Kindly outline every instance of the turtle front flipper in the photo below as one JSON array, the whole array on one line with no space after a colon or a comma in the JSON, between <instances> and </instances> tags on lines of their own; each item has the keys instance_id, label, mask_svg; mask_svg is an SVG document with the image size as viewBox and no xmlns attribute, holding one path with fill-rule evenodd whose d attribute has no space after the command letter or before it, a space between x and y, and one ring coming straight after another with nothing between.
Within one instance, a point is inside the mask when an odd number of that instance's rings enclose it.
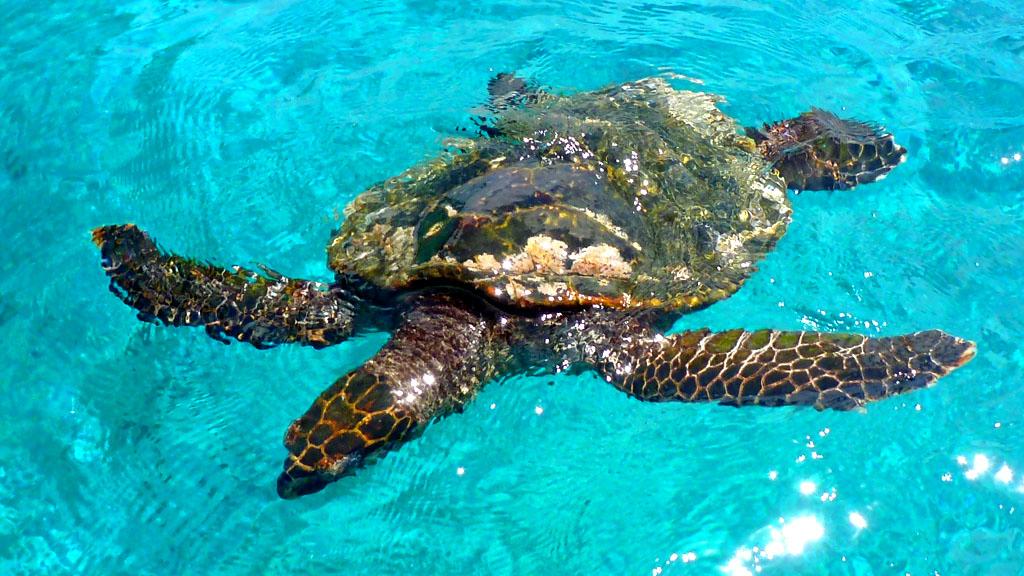
<instances>
[{"instance_id":1,"label":"turtle front flipper","mask_svg":"<svg viewBox=\"0 0 1024 576\"><path fill-rule=\"evenodd\" d=\"M747 135L754 139L763 155L781 174L791 189L810 190L848 189L860 184L880 180L905 159L906 149L896 144L892 135L872 125L858 121L841 119L827 111L815 108L796 117L758 128L746 128Z\"/></svg>"},{"instance_id":2,"label":"turtle front flipper","mask_svg":"<svg viewBox=\"0 0 1024 576\"><path fill-rule=\"evenodd\" d=\"M390 341L364 365L340 378L319 396L303 416L293 422L286 434L285 445L289 452L276 486L281 498L291 499L316 492L341 477L352 473L374 456L379 456L416 436L432 420L461 410L481 386L507 365L511 358L507 328L511 323L501 322L481 304L455 296L422 296L415 301Z\"/></svg>"},{"instance_id":3,"label":"turtle front flipper","mask_svg":"<svg viewBox=\"0 0 1024 576\"><path fill-rule=\"evenodd\" d=\"M226 335L262 348L277 344L295 342L319 348L341 342L352 332L352 306L338 294L323 290L319 283L282 277L269 278L239 267L228 270L161 252L148 234L131 224L96 228L92 238L101 251L104 269L109 277L111 291L127 304L137 310L139 319L177 326L205 326L207 334L226 343Z\"/></svg>"},{"instance_id":4,"label":"turtle front flipper","mask_svg":"<svg viewBox=\"0 0 1024 576\"><path fill-rule=\"evenodd\" d=\"M610 382L631 395L645 401L713 401L736 406L812 405L819 409L848 410L876 400L928 386L970 360L975 354L975 343L935 330L890 337L870 338L861 335L767 330L752 332L737 330L715 333L706 329L661 337L621 337L622 347L603 354L601 348L595 348L591 362Z\"/></svg>"}]
</instances>

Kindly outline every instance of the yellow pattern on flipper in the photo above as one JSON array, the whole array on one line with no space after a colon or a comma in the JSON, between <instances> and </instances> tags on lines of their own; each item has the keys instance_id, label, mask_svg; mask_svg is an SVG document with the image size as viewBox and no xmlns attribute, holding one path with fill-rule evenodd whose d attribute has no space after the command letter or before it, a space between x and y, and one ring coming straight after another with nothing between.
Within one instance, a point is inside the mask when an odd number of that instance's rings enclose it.
<instances>
[{"instance_id":1,"label":"yellow pattern on flipper","mask_svg":"<svg viewBox=\"0 0 1024 576\"><path fill-rule=\"evenodd\" d=\"M418 434L429 421L457 412L474 397L480 387L511 364L510 346L513 324L496 320L493 311L473 301L450 296L426 294L416 298L391 340L363 366L339 379L319 396L305 414L289 427L284 440L290 454L285 461L285 470L278 479L278 492L282 497L291 498L317 491L328 483L353 472L370 456L377 456Z\"/></svg>"}]
</instances>

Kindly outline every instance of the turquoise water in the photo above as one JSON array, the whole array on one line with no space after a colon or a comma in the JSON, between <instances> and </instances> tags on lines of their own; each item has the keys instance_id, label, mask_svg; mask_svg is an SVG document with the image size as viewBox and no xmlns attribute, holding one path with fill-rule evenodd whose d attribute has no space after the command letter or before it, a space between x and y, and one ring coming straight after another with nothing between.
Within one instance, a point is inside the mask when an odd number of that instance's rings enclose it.
<instances>
[{"instance_id":1,"label":"turquoise water","mask_svg":"<svg viewBox=\"0 0 1024 576\"><path fill-rule=\"evenodd\" d=\"M395 574L747 574L1024 574L1024 297L1024 7L1013 0L941 2L868 0L759 3L736 0L685 2L436 2L0 1L0 339L0 574ZM285 428L324 386L371 355L387 336L373 333L328 350L223 346L198 331L146 326L109 293L88 230L95 225L134 220L169 248L226 263L262 262L291 275L328 280L323 249L342 207L364 187L432 154L483 99L489 76L513 69L549 85L582 90L664 72L685 75L728 97L727 111L747 124L786 117L814 105L885 123L910 150L910 159L882 183L847 193L807 193L794 198L794 222L784 239L738 296L679 322L680 326L803 328L885 334L937 327L978 341L979 357L935 388L849 413L639 403L592 377L522 377L489 386L466 412L439 423L398 453L312 497L283 502L274 494Z\"/></svg>"}]
</instances>

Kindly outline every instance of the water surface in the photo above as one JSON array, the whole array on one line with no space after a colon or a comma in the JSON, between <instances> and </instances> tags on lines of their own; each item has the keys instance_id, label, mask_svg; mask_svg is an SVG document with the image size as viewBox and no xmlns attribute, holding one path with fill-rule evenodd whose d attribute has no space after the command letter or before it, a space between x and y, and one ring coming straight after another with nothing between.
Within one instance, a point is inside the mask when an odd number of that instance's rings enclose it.
<instances>
[{"instance_id":1,"label":"water surface","mask_svg":"<svg viewBox=\"0 0 1024 576\"><path fill-rule=\"evenodd\" d=\"M11 574L452 573L521 574L795 574L1024 574L1024 352L1024 108L1024 8L1013 0L921 1L471 2L129 2L0 0L0 337L0 571ZM681 74L728 98L727 111L746 124L779 119L815 105L888 125L911 155L885 182L846 193L806 193L794 198L794 222L785 238L739 294L677 325L830 330L886 335L937 327L978 341L979 357L935 388L850 413L642 404L591 376L515 378L486 388L468 411L433 426L418 441L318 495L285 503L274 492L284 430L324 386L371 355L387 336L373 333L325 351L222 346L198 330L162 329L139 323L108 291L88 230L96 225L133 220L169 248L226 264L262 262L291 275L329 280L323 249L344 205L363 188L433 154L483 99L488 77L511 69L563 90L588 89L656 74Z\"/></svg>"}]
</instances>

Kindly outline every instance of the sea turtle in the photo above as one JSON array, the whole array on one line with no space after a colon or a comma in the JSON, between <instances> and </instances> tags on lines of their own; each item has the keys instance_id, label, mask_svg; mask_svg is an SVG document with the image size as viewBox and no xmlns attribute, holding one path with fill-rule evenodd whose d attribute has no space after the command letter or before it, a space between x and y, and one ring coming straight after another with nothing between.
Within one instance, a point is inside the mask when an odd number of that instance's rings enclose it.
<instances>
[{"instance_id":1,"label":"sea turtle","mask_svg":"<svg viewBox=\"0 0 1024 576\"><path fill-rule=\"evenodd\" d=\"M590 92L562 95L536 90L514 75L502 74L491 81L488 117L476 137L453 140L442 155L368 189L351 202L327 252L336 277L332 285L287 277L270 270L225 269L160 251L148 235L133 225L104 226L93 231L112 290L145 320L178 326L204 326L210 335L227 343L229 337L261 347L293 342L319 347L337 344L366 326L394 330L391 339L374 357L327 388L286 432L287 457L276 488L284 499L311 493L419 434L430 420L461 410L485 382L516 371L591 369L629 396L648 401L716 401L734 406L799 404L841 410L928 385L974 357L975 344L936 330L884 337L799 331L757 330L662 332L681 313L705 307L734 293L785 231L792 211L785 189L844 189L883 178L907 153L882 129L814 109L789 120L744 130L718 109L719 96L675 89L663 78L651 78Z\"/></svg>"}]
</instances>

